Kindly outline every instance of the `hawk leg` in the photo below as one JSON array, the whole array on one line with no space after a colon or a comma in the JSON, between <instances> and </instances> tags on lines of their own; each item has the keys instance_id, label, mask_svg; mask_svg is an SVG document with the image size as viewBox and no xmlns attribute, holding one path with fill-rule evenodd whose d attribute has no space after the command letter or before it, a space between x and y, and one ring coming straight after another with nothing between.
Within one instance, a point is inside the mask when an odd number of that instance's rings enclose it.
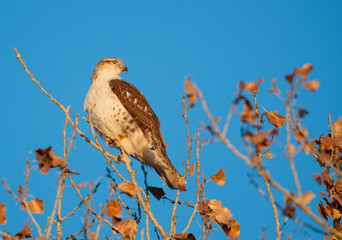
<instances>
[{"instance_id":1,"label":"hawk leg","mask_svg":"<svg viewBox=\"0 0 342 240\"><path fill-rule=\"evenodd\" d=\"M124 156L124 151L122 147L120 141L125 137L120 135L116 137L107 137L106 140L107 144L112 147L119 149L121 152L121 154L118 154L116 160L122 162L123 162Z\"/></svg>"}]
</instances>

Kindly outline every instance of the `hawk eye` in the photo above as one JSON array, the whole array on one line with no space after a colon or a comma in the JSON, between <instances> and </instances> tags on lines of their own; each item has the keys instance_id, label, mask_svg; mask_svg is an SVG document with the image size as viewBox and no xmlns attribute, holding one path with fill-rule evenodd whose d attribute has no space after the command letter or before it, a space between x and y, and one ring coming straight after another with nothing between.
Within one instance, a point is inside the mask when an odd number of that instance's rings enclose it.
<instances>
[{"instance_id":1,"label":"hawk eye","mask_svg":"<svg viewBox=\"0 0 342 240\"><path fill-rule=\"evenodd\" d=\"M114 64L116 64L118 62L114 60L113 63Z\"/></svg>"}]
</instances>

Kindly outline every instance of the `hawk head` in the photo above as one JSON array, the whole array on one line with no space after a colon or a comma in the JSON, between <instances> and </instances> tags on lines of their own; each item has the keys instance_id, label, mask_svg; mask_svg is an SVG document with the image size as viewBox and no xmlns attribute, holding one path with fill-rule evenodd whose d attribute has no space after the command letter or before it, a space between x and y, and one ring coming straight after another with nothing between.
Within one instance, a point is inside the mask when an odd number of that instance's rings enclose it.
<instances>
[{"instance_id":1,"label":"hawk head","mask_svg":"<svg viewBox=\"0 0 342 240\"><path fill-rule=\"evenodd\" d=\"M102 76L107 75L119 76L122 72L123 71L128 71L128 69L123 63L120 59L112 57L108 58L104 58L98 62L98 63L95 68L91 77L93 83L97 78Z\"/></svg>"}]
</instances>

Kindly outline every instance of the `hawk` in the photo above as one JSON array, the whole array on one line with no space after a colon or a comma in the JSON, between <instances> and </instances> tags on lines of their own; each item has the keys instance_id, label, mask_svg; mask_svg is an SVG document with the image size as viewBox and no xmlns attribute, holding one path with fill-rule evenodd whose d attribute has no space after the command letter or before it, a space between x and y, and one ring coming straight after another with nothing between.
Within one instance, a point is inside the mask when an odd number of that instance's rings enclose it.
<instances>
[{"instance_id":1,"label":"hawk","mask_svg":"<svg viewBox=\"0 0 342 240\"><path fill-rule=\"evenodd\" d=\"M167 146L163 139L163 136L160 130L160 123L156 115L147 101L140 91L130 83L121 79L120 74L124 71L129 71L120 59L112 57L102 59L96 66L91 77L91 85L86 96L84 103L84 108L90 115L90 119L99 135L111 146L122 150L127 154L138 160L144 164L154 168L161 178L167 185L170 189L180 189L185 188L185 181L180 175L170 161L166 152Z\"/></svg>"}]
</instances>

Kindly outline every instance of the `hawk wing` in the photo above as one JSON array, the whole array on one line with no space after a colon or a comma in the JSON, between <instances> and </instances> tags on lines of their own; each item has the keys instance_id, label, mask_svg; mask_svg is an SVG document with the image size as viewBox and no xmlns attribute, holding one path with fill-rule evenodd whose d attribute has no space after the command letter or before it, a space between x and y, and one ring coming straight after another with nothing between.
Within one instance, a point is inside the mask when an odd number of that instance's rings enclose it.
<instances>
[{"instance_id":1,"label":"hawk wing","mask_svg":"<svg viewBox=\"0 0 342 240\"><path fill-rule=\"evenodd\" d=\"M165 151L167 148L167 146L163 139L162 133L160 131L160 123L156 115L153 111L151 107L141 92L133 85L123 80L119 79L114 79L109 82L110 87L113 92L118 98L123 105L144 133L144 135L148 133L152 135L152 140L156 143L158 147L161 147L163 153L166 155Z\"/></svg>"}]
</instances>

